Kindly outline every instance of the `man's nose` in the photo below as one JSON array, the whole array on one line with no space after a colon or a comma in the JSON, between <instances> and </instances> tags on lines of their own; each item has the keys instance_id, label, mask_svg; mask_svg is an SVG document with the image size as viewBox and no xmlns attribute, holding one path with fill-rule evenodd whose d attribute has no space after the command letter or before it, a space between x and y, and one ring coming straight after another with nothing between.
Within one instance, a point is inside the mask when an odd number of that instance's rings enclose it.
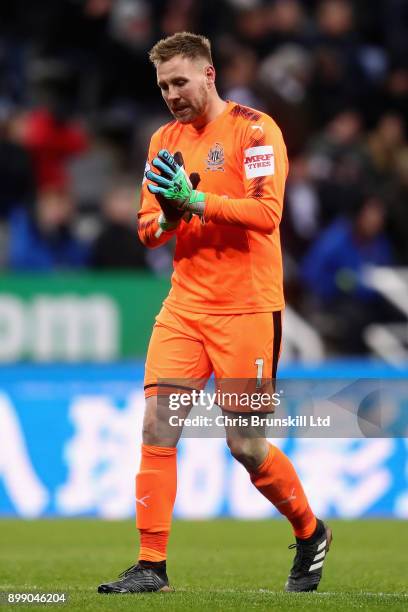
<instances>
[{"instance_id":1,"label":"man's nose","mask_svg":"<svg viewBox=\"0 0 408 612\"><path fill-rule=\"evenodd\" d=\"M172 102L173 101L177 100L179 98L179 94L177 88L173 87L170 86L168 92L168 101Z\"/></svg>"}]
</instances>

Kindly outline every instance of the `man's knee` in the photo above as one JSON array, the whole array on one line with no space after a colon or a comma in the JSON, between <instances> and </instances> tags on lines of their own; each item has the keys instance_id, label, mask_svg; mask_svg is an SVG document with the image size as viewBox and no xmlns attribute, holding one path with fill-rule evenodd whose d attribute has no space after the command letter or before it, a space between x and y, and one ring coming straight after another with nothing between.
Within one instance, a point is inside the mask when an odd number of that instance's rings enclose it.
<instances>
[{"instance_id":1,"label":"man's knee","mask_svg":"<svg viewBox=\"0 0 408 612\"><path fill-rule=\"evenodd\" d=\"M244 465L244 467L250 471L256 469L263 461L266 455L265 449L266 445L266 441L263 439L239 437L228 437L227 442L228 446L234 458Z\"/></svg>"},{"instance_id":2,"label":"man's knee","mask_svg":"<svg viewBox=\"0 0 408 612\"><path fill-rule=\"evenodd\" d=\"M162 446L159 431L157 409L157 396L146 398L145 408L142 431L142 435L143 443L149 445Z\"/></svg>"},{"instance_id":3,"label":"man's knee","mask_svg":"<svg viewBox=\"0 0 408 612\"><path fill-rule=\"evenodd\" d=\"M160 437L158 431L157 423L153 416L145 417L143 422L142 435L143 443L149 445L160 445Z\"/></svg>"},{"instance_id":4,"label":"man's knee","mask_svg":"<svg viewBox=\"0 0 408 612\"><path fill-rule=\"evenodd\" d=\"M166 411L166 405L156 396L146 398L145 410L142 431L142 442L147 445L169 447L176 446L181 433L181 428L178 428L170 426L168 416L168 408Z\"/></svg>"}]
</instances>

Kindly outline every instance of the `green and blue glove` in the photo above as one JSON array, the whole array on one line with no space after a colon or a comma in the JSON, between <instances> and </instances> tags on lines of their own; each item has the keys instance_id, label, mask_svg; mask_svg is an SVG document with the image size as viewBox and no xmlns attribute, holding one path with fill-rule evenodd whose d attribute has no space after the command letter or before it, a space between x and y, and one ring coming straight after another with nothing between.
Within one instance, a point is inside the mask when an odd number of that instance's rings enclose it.
<instances>
[{"instance_id":1,"label":"green and blue glove","mask_svg":"<svg viewBox=\"0 0 408 612\"><path fill-rule=\"evenodd\" d=\"M195 190L200 180L199 174L193 173L188 176L184 168L184 162L181 153L177 152L173 157L167 150L161 150L151 163L159 172L154 172L150 170L145 175L147 179L153 183L147 185L150 192L155 195L162 209L166 221L171 223L178 222L186 213L195 214L202 216L205 205L205 193Z\"/></svg>"}]
</instances>

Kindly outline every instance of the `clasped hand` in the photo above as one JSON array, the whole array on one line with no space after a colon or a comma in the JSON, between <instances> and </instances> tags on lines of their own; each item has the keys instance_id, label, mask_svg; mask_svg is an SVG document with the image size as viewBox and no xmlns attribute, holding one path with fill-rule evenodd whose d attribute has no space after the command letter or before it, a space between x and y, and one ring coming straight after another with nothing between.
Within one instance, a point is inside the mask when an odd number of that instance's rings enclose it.
<instances>
[{"instance_id":1,"label":"clasped hand","mask_svg":"<svg viewBox=\"0 0 408 612\"><path fill-rule=\"evenodd\" d=\"M183 158L180 152L176 152L173 157L167 150L162 149L153 160L152 164L159 172L147 171L145 177L152 182L147 185L149 191L156 196L156 198L161 207L167 221L177 221L187 212L194 213L202 215L204 211L205 194L195 190L201 178L198 173L193 173L188 176L184 168L184 163Z\"/></svg>"}]
</instances>

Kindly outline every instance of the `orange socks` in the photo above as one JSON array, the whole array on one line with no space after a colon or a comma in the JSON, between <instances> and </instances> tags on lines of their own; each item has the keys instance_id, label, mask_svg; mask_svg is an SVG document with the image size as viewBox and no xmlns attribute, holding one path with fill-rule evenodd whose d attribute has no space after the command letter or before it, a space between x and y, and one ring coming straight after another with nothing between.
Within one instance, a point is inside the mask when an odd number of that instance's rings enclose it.
<instances>
[{"instance_id":1,"label":"orange socks","mask_svg":"<svg viewBox=\"0 0 408 612\"><path fill-rule=\"evenodd\" d=\"M166 559L166 551L170 530L172 514L176 495L177 479L176 448L153 446L142 444L142 449L140 469L136 477L136 525L140 532L140 545L139 560L159 562Z\"/></svg>"},{"instance_id":2,"label":"orange socks","mask_svg":"<svg viewBox=\"0 0 408 612\"><path fill-rule=\"evenodd\" d=\"M296 537L304 539L311 537L316 527L317 521L309 505L300 481L292 464L285 454L276 447L269 445L269 451L266 458L256 471L250 474L251 480L258 490L291 522Z\"/></svg>"},{"instance_id":3,"label":"orange socks","mask_svg":"<svg viewBox=\"0 0 408 612\"><path fill-rule=\"evenodd\" d=\"M143 444L140 469L136 477L136 509L137 517L136 524L140 532L140 547L139 560L157 562L165 560L177 485L176 448L152 446ZM315 530L317 524L293 465L285 455L276 447L269 445L269 451L266 458L256 471L251 473L251 481L264 496L291 522L296 537L304 539L309 538Z\"/></svg>"}]
</instances>

